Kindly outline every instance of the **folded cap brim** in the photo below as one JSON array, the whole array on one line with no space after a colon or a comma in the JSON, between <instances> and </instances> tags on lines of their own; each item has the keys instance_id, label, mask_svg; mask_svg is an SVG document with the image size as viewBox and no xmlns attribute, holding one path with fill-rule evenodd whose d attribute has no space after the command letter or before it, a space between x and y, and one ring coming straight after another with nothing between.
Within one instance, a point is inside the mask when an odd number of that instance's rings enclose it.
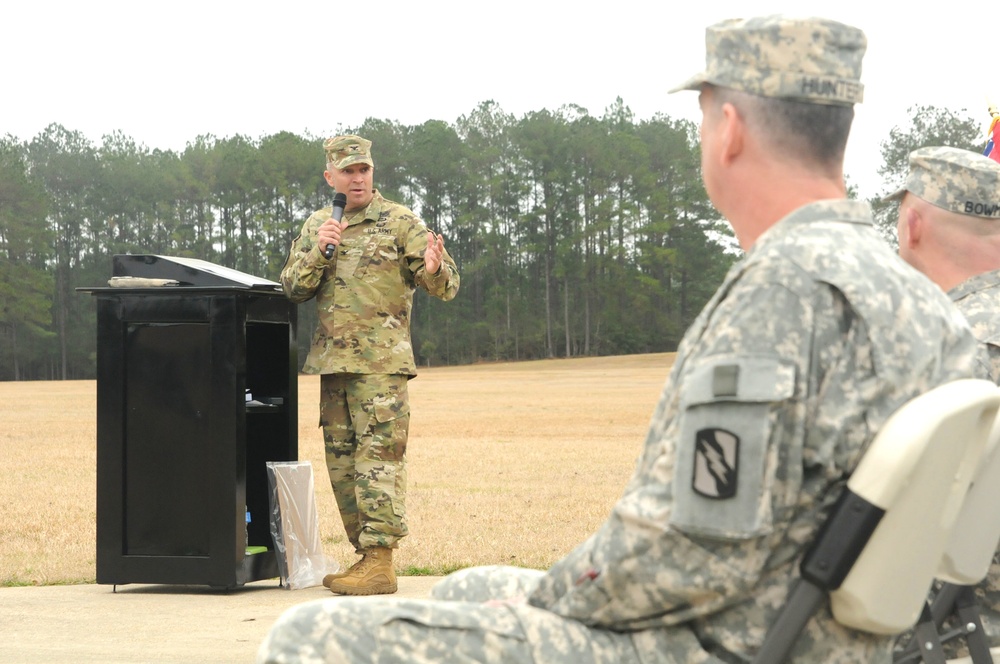
<instances>
[{"instance_id":1,"label":"folded cap brim","mask_svg":"<svg viewBox=\"0 0 1000 664\"><path fill-rule=\"evenodd\" d=\"M702 85L707 82L707 72L701 72L688 79L683 83L668 90L668 95L679 91L690 90L700 91Z\"/></svg>"},{"instance_id":2,"label":"folded cap brim","mask_svg":"<svg viewBox=\"0 0 1000 664\"><path fill-rule=\"evenodd\" d=\"M902 199L909 189L904 185L894 192L882 198L882 202L890 202Z\"/></svg>"}]
</instances>

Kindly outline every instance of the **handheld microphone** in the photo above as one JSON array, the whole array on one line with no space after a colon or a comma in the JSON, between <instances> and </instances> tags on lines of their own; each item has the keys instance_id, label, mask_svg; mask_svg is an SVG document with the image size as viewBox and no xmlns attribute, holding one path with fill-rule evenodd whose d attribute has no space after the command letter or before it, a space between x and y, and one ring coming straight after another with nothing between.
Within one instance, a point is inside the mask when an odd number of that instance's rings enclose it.
<instances>
[{"instance_id":1,"label":"handheld microphone","mask_svg":"<svg viewBox=\"0 0 1000 664\"><path fill-rule=\"evenodd\" d=\"M334 198L332 209L332 218L337 222L341 221L346 203L346 194L337 192ZM333 257L336 245L328 244L324 252L325 258L329 260Z\"/></svg>"}]
</instances>

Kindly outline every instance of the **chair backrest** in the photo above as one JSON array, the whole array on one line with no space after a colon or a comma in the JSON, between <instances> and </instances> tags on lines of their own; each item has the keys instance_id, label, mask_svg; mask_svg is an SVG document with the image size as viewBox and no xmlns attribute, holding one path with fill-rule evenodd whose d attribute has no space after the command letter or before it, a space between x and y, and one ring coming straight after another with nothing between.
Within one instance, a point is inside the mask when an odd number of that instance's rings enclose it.
<instances>
[{"instance_id":1,"label":"chair backrest","mask_svg":"<svg viewBox=\"0 0 1000 664\"><path fill-rule=\"evenodd\" d=\"M991 430L989 440L967 496L952 532L937 575L939 579L953 584L972 585L985 578L1000 541L1000 454L1000 415Z\"/></svg>"},{"instance_id":2,"label":"chair backrest","mask_svg":"<svg viewBox=\"0 0 1000 664\"><path fill-rule=\"evenodd\" d=\"M950 566L958 578L981 580L986 568L978 560L989 547L978 538L967 547L952 536L967 497L971 495L978 503L962 516L971 520L984 513L979 501L988 500L994 493L979 485L973 495L968 492L984 456L995 451L990 438L1000 405L1000 387L986 380L966 379L944 384L904 404L882 427L849 480L847 490L885 512L841 584L830 593L831 609L836 620L849 627L878 634L896 634L916 624L934 579ZM975 531L975 524L962 522L962 537ZM993 532L990 558L996 547L1000 524Z\"/></svg>"},{"instance_id":3,"label":"chair backrest","mask_svg":"<svg viewBox=\"0 0 1000 664\"><path fill-rule=\"evenodd\" d=\"M994 425L982 457L943 554L936 577L944 582L936 588L904 648L894 652L894 662L901 664L990 664L1000 661L1000 648L992 648L981 619L979 601L975 587L988 574L1000 541L1000 454L1000 416ZM970 655L954 660L944 660L945 644L961 645Z\"/></svg>"},{"instance_id":4,"label":"chair backrest","mask_svg":"<svg viewBox=\"0 0 1000 664\"><path fill-rule=\"evenodd\" d=\"M757 664L780 664L786 661L800 633L827 597L835 620L848 627L878 634L895 635L915 625L925 607L934 577L949 568L966 578L978 574L986 542L997 533L975 537L966 551L956 524L963 530L976 527L971 522L993 496L982 487L969 492L979 464L992 469L999 452L991 435L1000 410L1000 388L987 380L965 379L941 385L899 407L878 431L800 564L800 574L753 661ZM977 504L964 505L970 496Z\"/></svg>"}]
</instances>

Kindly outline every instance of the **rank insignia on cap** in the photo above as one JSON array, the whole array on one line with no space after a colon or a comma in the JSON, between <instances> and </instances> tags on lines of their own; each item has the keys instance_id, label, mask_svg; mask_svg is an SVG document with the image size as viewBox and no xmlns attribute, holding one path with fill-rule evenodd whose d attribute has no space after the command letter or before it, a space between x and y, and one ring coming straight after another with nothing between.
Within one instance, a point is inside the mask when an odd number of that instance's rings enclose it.
<instances>
[{"instance_id":1,"label":"rank insignia on cap","mask_svg":"<svg viewBox=\"0 0 1000 664\"><path fill-rule=\"evenodd\" d=\"M737 491L737 474L739 455L739 437L727 430L710 428L699 430L695 436L695 453L692 483L692 489L702 496L713 499L726 499L734 497Z\"/></svg>"}]
</instances>

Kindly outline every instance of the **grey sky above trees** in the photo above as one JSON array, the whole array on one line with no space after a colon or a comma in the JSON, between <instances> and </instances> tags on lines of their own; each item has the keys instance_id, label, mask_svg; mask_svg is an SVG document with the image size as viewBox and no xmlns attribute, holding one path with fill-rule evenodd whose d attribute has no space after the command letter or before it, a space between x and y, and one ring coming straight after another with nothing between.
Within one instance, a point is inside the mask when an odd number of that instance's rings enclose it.
<instances>
[{"instance_id":1,"label":"grey sky above trees","mask_svg":"<svg viewBox=\"0 0 1000 664\"><path fill-rule=\"evenodd\" d=\"M987 99L1000 100L1000 79L990 80L995 71L994 6L984 0L954 0L932 9L866 0L718 0L711 2L653 3L637 0L582 5L568 0L512 0L492 6L448 0L402 1L348 5L314 0L295 0L273 5L183 0L165 5L103 0L85 3L58 0L52 3L9 3L0 13L7 30L0 54L6 64L0 131L27 141L54 122L100 143L102 135L118 131L149 147L179 151L200 135L260 137L284 131L322 135L361 125L368 117L389 119L413 126L434 119L451 123L489 99L516 117L528 112L577 104L598 117L620 97L640 120L661 112L675 119L699 120L694 93L666 94L667 89L702 68L705 26L723 18L774 13L826 16L862 27L870 40L862 76L867 89L847 151L847 174L863 196L882 192L880 141L905 120L910 107L931 106L967 113L981 124L977 135L968 137L970 149L982 145L988 124ZM353 93L364 89L363 102Z\"/></svg>"}]
</instances>

